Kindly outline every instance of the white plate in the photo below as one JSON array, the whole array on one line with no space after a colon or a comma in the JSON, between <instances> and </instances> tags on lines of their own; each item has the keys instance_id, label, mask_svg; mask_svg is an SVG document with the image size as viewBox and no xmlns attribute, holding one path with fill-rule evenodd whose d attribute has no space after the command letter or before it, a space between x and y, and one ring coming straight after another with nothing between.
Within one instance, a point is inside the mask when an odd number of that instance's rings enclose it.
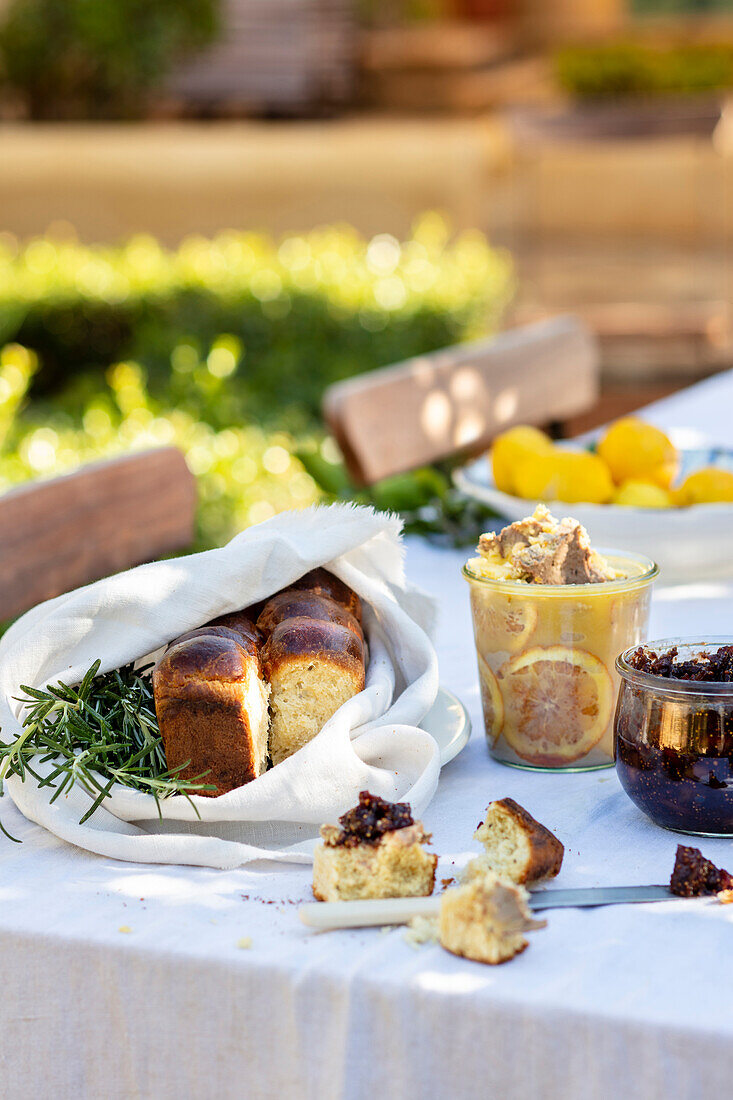
<instances>
[{"instance_id":1,"label":"white plate","mask_svg":"<svg viewBox=\"0 0 733 1100\"><path fill-rule=\"evenodd\" d=\"M457 756L469 740L471 729L471 721L463 704L453 693L440 686L434 705L420 724L421 728L432 735L439 745L441 767Z\"/></svg>"},{"instance_id":2,"label":"white plate","mask_svg":"<svg viewBox=\"0 0 733 1100\"><path fill-rule=\"evenodd\" d=\"M733 533L733 503L704 504L691 507L665 510L577 503L550 502L547 506L558 516L571 515L585 526L596 545L644 554L658 563L662 583L672 581L733 577L733 555L730 550ZM533 510L533 502L500 492L494 485L489 462L485 456L454 472L454 483L463 493L488 505L512 522L521 519ZM713 465L733 470L733 452L722 448L695 447L682 450L682 476L704 466Z\"/></svg>"}]
</instances>

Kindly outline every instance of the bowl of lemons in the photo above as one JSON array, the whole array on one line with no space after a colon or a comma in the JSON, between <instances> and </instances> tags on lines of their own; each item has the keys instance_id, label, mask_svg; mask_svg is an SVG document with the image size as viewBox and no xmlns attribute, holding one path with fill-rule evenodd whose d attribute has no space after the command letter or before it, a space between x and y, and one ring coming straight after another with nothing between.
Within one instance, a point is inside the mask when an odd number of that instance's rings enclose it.
<instances>
[{"instance_id":1,"label":"bowl of lemons","mask_svg":"<svg viewBox=\"0 0 733 1100\"><path fill-rule=\"evenodd\" d=\"M733 537L733 450L704 446L682 446L679 439L636 417L620 418L587 443L557 442L535 427L514 426L497 437L489 453L455 472L455 482L463 492L494 508L500 516L512 521L525 517L540 500L561 515L570 514L586 526L594 544L619 547L647 555L659 563L663 580L698 580L733 576L733 556L728 548Z\"/></svg>"}]
</instances>

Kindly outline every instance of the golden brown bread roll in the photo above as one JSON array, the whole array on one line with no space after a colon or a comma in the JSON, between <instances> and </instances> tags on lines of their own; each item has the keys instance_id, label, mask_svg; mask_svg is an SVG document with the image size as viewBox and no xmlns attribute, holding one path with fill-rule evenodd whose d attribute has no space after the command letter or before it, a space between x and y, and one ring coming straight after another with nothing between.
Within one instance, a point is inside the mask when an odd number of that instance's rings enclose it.
<instances>
[{"instance_id":1,"label":"golden brown bread roll","mask_svg":"<svg viewBox=\"0 0 733 1100\"><path fill-rule=\"evenodd\" d=\"M168 649L188 640L205 636L215 636L229 638L233 640L245 648L249 648L241 633L226 627L220 626L202 626L188 631L169 643Z\"/></svg>"},{"instance_id":2,"label":"golden brown bread roll","mask_svg":"<svg viewBox=\"0 0 733 1100\"><path fill-rule=\"evenodd\" d=\"M169 767L187 766L179 773L188 779L209 772L205 780L216 788L206 794L219 795L242 785L265 771L268 748L268 695L271 702L272 727L270 748L273 764L281 761L312 739L341 704L364 688L365 675L365 646L360 624L361 608L359 598L350 588L324 569L316 569L300 578L293 587L275 595L262 608L257 627L251 618L252 609L222 615L174 640L153 671L153 684L159 723ZM263 649L259 625L268 640Z\"/></svg>"},{"instance_id":3,"label":"golden brown bread roll","mask_svg":"<svg viewBox=\"0 0 733 1100\"><path fill-rule=\"evenodd\" d=\"M200 792L213 797L235 789L255 778L265 770L267 755L269 689L262 677L254 624L243 616L236 630L224 625L213 625L194 630L172 644L153 669L153 684L157 715L169 768L174 769L186 764L178 774L183 778L194 779L208 772L201 782L213 785L214 790Z\"/></svg>"},{"instance_id":4,"label":"golden brown bread roll","mask_svg":"<svg viewBox=\"0 0 733 1100\"><path fill-rule=\"evenodd\" d=\"M284 620L276 625L262 650L263 672L271 687L270 704L270 754L274 765L281 762L309 742L341 705L364 688L365 678L364 646L362 640L350 629L337 623L302 617Z\"/></svg>"},{"instance_id":5,"label":"golden brown bread roll","mask_svg":"<svg viewBox=\"0 0 733 1100\"><path fill-rule=\"evenodd\" d=\"M342 604L326 596L305 590L285 590L277 594L266 603L257 621L257 628L266 640L278 624L288 619L301 617L333 622L345 627L355 633L358 637L363 638L361 627L354 615Z\"/></svg>"},{"instance_id":6,"label":"golden brown bread roll","mask_svg":"<svg viewBox=\"0 0 733 1100\"><path fill-rule=\"evenodd\" d=\"M208 623L201 629L216 628L225 628L233 631L240 635L246 648L250 651L258 653L261 643L261 638L252 616L246 611L239 611L219 616Z\"/></svg>"},{"instance_id":7,"label":"golden brown bread roll","mask_svg":"<svg viewBox=\"0 0 733 1100\"><path fill-rule=\"evenodd\" d=\"M303 575L285 590L309 590L318 595L326 596L341 604L361 622L362 616L361 602L358 595L347 585L324 568L316 568Z\"/></svg>"}]
</instances>

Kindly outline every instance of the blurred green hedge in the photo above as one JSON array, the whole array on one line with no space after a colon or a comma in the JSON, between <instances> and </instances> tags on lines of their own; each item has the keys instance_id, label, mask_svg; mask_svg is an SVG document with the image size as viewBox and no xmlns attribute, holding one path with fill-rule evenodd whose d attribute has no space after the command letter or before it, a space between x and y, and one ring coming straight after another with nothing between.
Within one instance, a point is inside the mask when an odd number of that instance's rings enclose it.
<instances>
[{"instance_id":1,"label":"blurred green hedge","mask_svg":"<svg viewBox=\"0 0 733 1100\"><path fill-rule=\"evenodd\" d=\"M733 86L733 43L696 43L674 46L654 46L631 41L592 45L568 46L555 55L555 70L560 86L578 98L596 99L658 95L684 95L716 91Z\"/></svg>"},{"instance_id":2,"label":"blurred green hedge","mask_svg":"<svg viewBox=\"0 0 733 1100\"><path fill-rule=\"evenodd\" d=\"M496 323L513 289L510 259L490 248L482 236L473 232L451 240L443 219L429 214L405 243L384 235L367 242L347 228L332 228L276 241L257 235L225 233L214 240L190 239L173 253L141 237L121 249L93 248L41 238L22 248L0 238L0 383L0 491L29 478L54 476L84 462L129 450L164 444L180 446L199 481L198 549L223 543L239 529L280 511L322 499L358 499L408 514L414 530L442 530L452 537L464 532L465 510L455 502L445 470L425 470L387 481L367 493L357 493L346 477L336 446L324 433L318 414L323 389L332 381L483 333Z\"/></svg>"},{"instance_id":3,"label":"blurred green hedge","mask_svg":"<svg viewBox=\"0 0 733 1100\"><path fill-rule=\"evenodd\" d=\"M129 357L144 365L153 397L186 402L189 373L214 351L213 371L232 378L205 416L218 426L242 418L281 422L294 414L296 423L317 418L323 389L336 380L459 341L492 328L511 294L511 265L507 257L491 249L479 233L466 233L451 241L444 221L436 216L425 216L406 243L385 235L367 241L346 227L329 228L277 241L257 234L225 233L212 240L189 238L174 252L164 250L155 240L143 236L116 250L39 238L20 250L0 237L0 343L15 342L36 352L40 366L34 382L34 395L68 392L72 380L88 395L110 364ZM229 351L216 353L222 333Z\"/></svg>"}]
</instances>

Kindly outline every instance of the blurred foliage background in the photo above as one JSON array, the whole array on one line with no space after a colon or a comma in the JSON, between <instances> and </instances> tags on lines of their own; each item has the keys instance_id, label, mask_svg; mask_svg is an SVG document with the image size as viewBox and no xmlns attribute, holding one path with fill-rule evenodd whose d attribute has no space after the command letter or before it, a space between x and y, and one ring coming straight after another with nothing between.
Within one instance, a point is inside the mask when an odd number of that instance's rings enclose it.
<instances>
[{"instance_id":1,"label":"blurred foliage background","mask_svg":"<svg viewBox=\"0 0 733 1100\"><path fill-rule=\"evenodd\" d=\"M695 43L671 46L646 44L629 40L625 42L609 42L568 46L558 51L555 56L555 69L559 85L572 95L585 99L665 95L687 95L716 91L733 86L733 46L729 43Z\"/></svg>"},{"instance_id":2,"label":"blurred foliage background","mask_svg":"<svg viewBox=\"0 0 733 1100\"><path fill-rule=\"evenodd\" d=\"M158 87L172 65L187 53L204 46L214 40L218 28L219 0L73 0L12 0L0 26L0 75L5 85L23 101L31 119L120 118L136 116L143 111L151 88Z\"/></svg>"},{"instance_id":3,"label":"blurred foliage background","mask_svg":"<svg viewBox=\"0 0 733 1100\"><path fill-rule=\"evenodd\" d=\"M70 240L38 239L21 248L5 237L0 246L0 467L0 491L30 478L53 476L91 460L134 449L172 443L183 450L199 484L198 549L220 544L240 529L287 508L304 506L319 499L354 498L403 512L414 529L472 538L483 517L453 500L447 469L428 469L390 479L361 494L348 482L337 448L321 427L319 412L322 390L335 380L482 334L494 328L513 291L511 261L474 231L451 238L445 221L427 214L404 243L384 234L367 241L347 227L328 228L279 240L255 234L225 233L214 239L189 238L175 251L167 251L152 239L139 237L121 248L87 247Z\"/></svg>"}]
</instances>

